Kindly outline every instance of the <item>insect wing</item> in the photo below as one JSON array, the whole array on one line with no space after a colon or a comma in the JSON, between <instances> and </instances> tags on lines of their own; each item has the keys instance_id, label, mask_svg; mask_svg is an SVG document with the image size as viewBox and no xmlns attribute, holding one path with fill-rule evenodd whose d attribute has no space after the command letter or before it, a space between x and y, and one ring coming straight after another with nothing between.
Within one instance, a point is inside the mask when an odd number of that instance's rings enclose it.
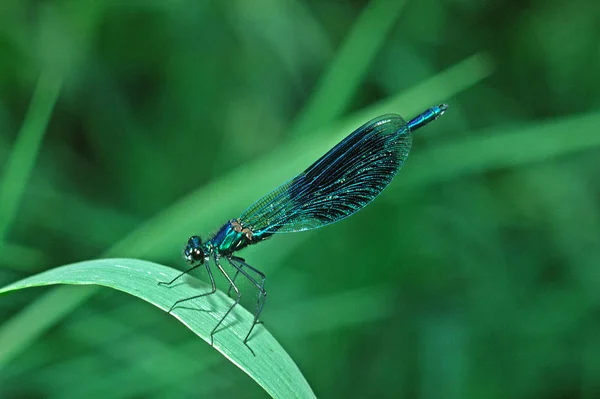
<instances>
[{"instance_id":1,"label":"insect wing","mask_svg":"<svg viewBox=\"0 0 600 399\"><path fill-rule=\"evenodd\" d=\"M241 222L255 233L295 232L317 228L339 221L353 214L371 202L392 180L408 156L412 142L412 137L403 118L398 115L384 115L368 122L356 130L295 178L285 183L251 205L240 217Z\"/></svg>"}]
</instances>

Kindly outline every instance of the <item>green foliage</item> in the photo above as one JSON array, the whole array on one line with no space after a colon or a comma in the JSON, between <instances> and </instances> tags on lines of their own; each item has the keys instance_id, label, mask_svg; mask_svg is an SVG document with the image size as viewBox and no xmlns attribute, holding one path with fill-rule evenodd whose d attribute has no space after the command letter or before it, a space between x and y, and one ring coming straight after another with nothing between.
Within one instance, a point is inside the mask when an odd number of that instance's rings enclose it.
<instances>
[{"instance_id":1,"label":"green foliage","mask_svg":"<svg viewBox=\"0 0 600 399\"><path fill-rule=\"evenodd\" d=\"M319 397L436 398L597 398L600 394L600 325L597 320L600 253L600 186L597 177L600 146L600 67L597 5L592 0L509 2L492 0L331 2L294 0L249 2L56 0L41 2L3 0L0 17L0 287L69 263L95 258L140 258L183 269L180 250L190 234L208 235L262 195L300 171L368 118L392 111L408 118L427 107L444 101L451 105L444 118L415 135L412 154L393 183L373 204L344 222L312 232L277 236L240 254L267 274L268 301L262 316L268 330L280 342ZM20 290L0 297L0 397L90 398L169 397L265 397L265 391L223 356L165 314L126 294L98 288L61 286ZM248 285L241 287L250 310L255 291ZM234 324L216 335L225 339L242 327ZM205 308L215 302L198 300L193 307ZM214 320L218 312L199 315Z\"/></svg>"},{"instance_id":2,"label":"green foliage","mask_svg":"<svg viewBox=\"0 0 600 399\"><path fill-rule=\"evenodd\" d=\"M196 295L200 292L210 292L211 286L186 275L184 282L174 283L171 287L160 286L157 282L170 281L179 275L179 271L154 263L130 259L106 259L78 263L60 267L26 278L1 289L0 294L32 287L60 284L85 285L98 285L112 288L136 296L165 311L169 311L174 303L178 300ZM297 367L278 343L266 330L253 334L251 342L261 356L255 356L242 342L253 320L254 315L237 306L233 310L221 329L215 334L214 347L233 363L249 375L273 397L314 397L313 393ZM172 315L207 342L212 343L210 333L234 301L220 291L210 296L209 307L194 308L184 303L171 310ZM15 336L11 339L4 339L5 348L12 348L19 339ZM3 331L7 331L9 326L5 326ZM0 352L0 363L3 357Z\"/></svg>"}]
</instances>

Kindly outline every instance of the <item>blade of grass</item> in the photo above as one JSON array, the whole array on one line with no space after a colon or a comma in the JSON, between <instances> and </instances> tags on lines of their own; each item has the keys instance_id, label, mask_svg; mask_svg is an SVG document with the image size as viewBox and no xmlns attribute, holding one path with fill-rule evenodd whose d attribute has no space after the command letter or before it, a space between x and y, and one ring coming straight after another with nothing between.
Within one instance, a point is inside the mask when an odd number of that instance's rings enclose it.
<instances>
[{"instance_id":1,"label":"blade of grass","mask_svg":"<svg viewBox=\"0 0 600 399\"><path fill-rule=\"evenodd\" d=\"M181 273L177 270L150 262L131 259L103 259L72 264L52 269L24 279L0 289L0 294L32 287L60 284L89 285L99 285L119 290L135 296L165 311L179 299L193 296L200 292L209 292L211 287L205 283L190 276L186 276L185 283L166 287L157 285L159 281L169 281ZM266 329L260 327L251 338L250 342L256 353L255 357L242 342L253 321L253 315L240 306L236 306L223 326L214 337L214 346L217 350L251 377L273 397L282 398L300 397L309 398L315 396L298 368L286 352ZM218 291L201 304L207 309L199 309L183 306L177 307L170 313L202 339L210 343L210 332L234 301L225 294Z\"/></svg>"},{"instance_id":2,"label":"blade of grass","mask_svg":"<svg viewBox=\"0 0 600 399\"><path fill-rule=\"evenodd\" d=\"M4 167L4 173L0 181L0 253L8 230L14 219L17 207L20 201L32 171L39 152L44 134L60 91L61 83L61 77L54 72L43 71L40 76L36 85L28 111L13 148Z\"/></svg>"},{"instance_id":3,"label":"blade of grass","mask_svg":"<svg viewBox=\"0 0 600 399\"><path fill-rule=\"evenodd\" d=\"M311 130L330 123L342 114L359 86L372 61L384 42L406 1L373 0L369 3L361 14L346 37L335 57L318 83L313 95L296 120L292 129L293 135ZM373 29L374 25L378 29Z\"/></svg>"},{"instance_id":4,"label":"blade of grass","mask_svg":"<svg viewBox=\"0 0 600 399\"><path fill-rule=\"evenodd\" d=\"M514 167L530 163L539 162L600 146L600 137L597 133L597 128L600 124L600 112L570 117L519 127L482 132L463 140L442 144L420 152L416 151L408 160L400 184L390 186L390 190L402 190L408 187L415 187L442 181L446 181L457 176L490 170Z\"/></svg>"}]
</instances>

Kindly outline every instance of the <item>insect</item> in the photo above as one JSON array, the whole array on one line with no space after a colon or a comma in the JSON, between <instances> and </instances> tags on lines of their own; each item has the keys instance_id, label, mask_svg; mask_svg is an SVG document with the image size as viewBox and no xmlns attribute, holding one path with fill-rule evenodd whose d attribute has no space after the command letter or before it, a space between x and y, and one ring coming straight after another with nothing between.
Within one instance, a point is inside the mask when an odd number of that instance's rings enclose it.
<instances>
[{"instance_id":1,"label":"insect","mask_svg":"<svg viewBox=\"0 0 600 399\"><path fill-rule=\"evenodd\" d=\"M372 119L357 129L300 174L277 188L254 203L236 219L232 219L222 226L214 236L203 242L199 236L191 236L183 250L184 258L192 266L169 282L160 282L161 285L170 285L182 276L203 265L206 269L212 286L211 291L176 301L168 312L184 302L216 293L215 282L210 265L211 261L225 277L229 284L228 294L235 291L235 300L210 333L212 345L213 336L221 324L240 300L241 294L235 282L240 273L259 289L253 323L242 342L255 354L248 344L248 340L255 326L260 323L259 318L264 306L267 295L265 288L266 275L234 254L247 246L259 243L278 233L298 232L318 228L342 220L363 208L382 192L399 170L408 156L412 142L412 132L439 118L448 109L446 103L429 109L407 122L399 115L389 114ZM231 277L221 264L223 258L236 273Z\"/></svg>"}]
</instances>

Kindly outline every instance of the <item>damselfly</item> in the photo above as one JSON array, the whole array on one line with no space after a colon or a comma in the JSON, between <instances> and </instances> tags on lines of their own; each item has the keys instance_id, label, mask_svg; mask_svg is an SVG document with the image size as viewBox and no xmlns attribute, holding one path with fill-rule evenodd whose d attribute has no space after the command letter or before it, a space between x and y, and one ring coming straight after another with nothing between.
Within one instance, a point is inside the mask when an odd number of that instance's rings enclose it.
<instances>
[{"instance_id":1,"label":"damselfly","mask_svg":"<svg viewBox=\"0 0 600 399\"><path fill-rule=\"evenodd\" d=\"M181 303L216 293L216 285L210 266L211 260L229 282L228 294L235 290L235 300L210 333L211 343L217 329L240 300L241 295L235 281L240 273L259 290L253 323L243 341L254 355L247 343L263 309L267 294L265 290L266 275L233 254L249 245L261 242L277 233L304 231L324 226L346 218L364 207L380 194L391 181L405 161L411 148L413 132L441 116L447 109L446 103L431 108L406 123L401 116L391 114L378 117L362 125L300 174L257 201L236 219L230 220L211 238L203 242L199 236L191 236L184 249L184 257L192 266L171 281L158 283L168 286L182 276L201 266L205 265L212 287L212 291L175 301L169 312ZM231 277L221 264L222 259L226 260L236 273Z\"/></svg>"}]
</instances>

